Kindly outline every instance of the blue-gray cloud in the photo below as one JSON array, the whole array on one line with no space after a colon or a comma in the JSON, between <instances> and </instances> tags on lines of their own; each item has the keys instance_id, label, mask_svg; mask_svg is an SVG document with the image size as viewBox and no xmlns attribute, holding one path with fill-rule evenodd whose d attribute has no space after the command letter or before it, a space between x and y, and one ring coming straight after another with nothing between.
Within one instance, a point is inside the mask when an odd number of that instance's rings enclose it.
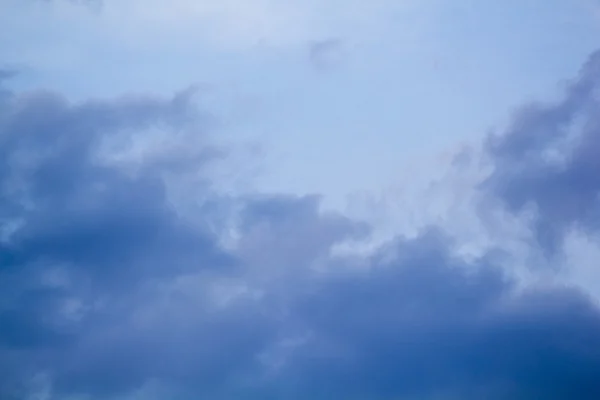
<instances>
[{"instance_id":1,"label":"blue-gray cloud","mask_svg":"<svg viewBox=\"0 0 600 400\"><path fill-rule=\"evenodd\" d=\"M598 92L600 85L600 53L594 53L581 69L578 77L570 82L562 98L554 102L532 104L521 110L506 133L491 137L486 146L494 166L494 172L483 185L502 201L510 211L518 213L529 207L533 207L535 231L539 243L547 253L556 253L561 247L565 235L573 227L595 233L600 227L600 205L598 195L600 188L600 128Z\"/></svg>"},{"instance_id":2,"label":"blue-gray cloud","mask_svg":"<svg viewBox=\"0 0 600 400\"><path fill-rule=\"evenodd\" d=\"M229 268L235 263L231 256L220 250L211 236L178 217L169 204L164 184L154 165L148 165L133 175L101 161L98 152L102 142L130 132L152 128L167 130L173 134L191 124L195 126L202 123L189 105L188 93L177 95L173 99L135 98L109 102L95 101L74 105L54 93L14 94L5 100L0 111L0 215L5 238L0 245L0 347L11 353L39 348L47 357L77 345L85 323L72 324L63 309L69 300L88 302L110 295L110 302L123 301L141 285L188 270ZM194 159L196 163L207 162L213 153L207 149ZM62 276L59 283L48 283L50 270Z\"/></svg>"},{"instance_id":3,"label":"blue-gray cloud","mask_svg":"<svg viewBox=\"0 0 600 400\"><path fill-rule=\"evenodd\" d=\"M224 153L210 143L210 116L194 107L189 91L167 99L144 96L73 104L53 92L6 93L0 106L0 399L24 399L35 386L31 378L40 373L50 381L52 400L80 394L92 400L118 399L146 386L161 388L164 398L189 399L436 399L595 399L600 398L600 309L580 291L565 286L518 290L514 278L504 270L495 250L471 261L455 255L452 236L433 226L411 239L398 236L369 255L332 255L331 248L342 241L368 237L370 226L339 214L320 212L318 196L259 195L222 199L203 181L188 192L209 200L189 219L169 197L168 182L175 176L202 169ZM548 246L556 244L569 225L577 223L593 231L596 186L594 96L597 59L595 55L559 105L526 109L505 135L490 139L487 149L497 168L483 187L516 211L531 201L539 207L536 229L553 228ZM102 157L106 143L123 143L157 130L166 134L167 142L189 141L159 159L145 155L133 169ZM236 221L234 244L225 246L213 225L223 220ZM566 159L552 165L543 152L555 146ZM561 143L571 132L580 133L576 142Z\"/></svg>"}]
</instances>

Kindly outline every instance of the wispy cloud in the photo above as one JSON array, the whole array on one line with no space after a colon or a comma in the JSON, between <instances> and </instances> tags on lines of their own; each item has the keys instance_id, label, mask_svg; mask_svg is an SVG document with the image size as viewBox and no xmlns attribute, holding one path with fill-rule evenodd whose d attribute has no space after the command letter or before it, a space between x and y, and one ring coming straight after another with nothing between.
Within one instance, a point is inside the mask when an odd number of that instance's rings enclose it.
<instances>
[{"instance_id":1,"label":"wispy cloud","mask_svg":"<svg viewBox=\"0 0 600 400\"><path fill-rule=\"evenodd\" d=\"M313 66L318 69L321 70L327 69L334 66L340 62L344 51L344 44L342 40L334 38L313 42L309 47L309 59Z\"/></svg>"}]
</instances>

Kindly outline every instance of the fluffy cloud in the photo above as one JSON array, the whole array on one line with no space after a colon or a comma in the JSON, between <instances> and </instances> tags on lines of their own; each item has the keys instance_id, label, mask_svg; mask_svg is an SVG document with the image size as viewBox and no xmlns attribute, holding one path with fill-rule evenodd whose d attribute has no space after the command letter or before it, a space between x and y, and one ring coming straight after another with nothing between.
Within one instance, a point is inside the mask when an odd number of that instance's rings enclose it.
<instances>
[{"instance_id":1,"label":"fluffy cloud","mask_svg":"<svg viewBox=\"0 0 600 400\"><path fill-rule=\"evenodd\" d=\"M562 99L551 103L533 104L520 110L507 132L497 137L491 137L486 145L495 171L484 184L496 196L513 212L532 212L535 233L539 243L548 253L556 252L561 246L566 234L574 228L584 229L589 233L597 232L600 227L600 215L598 211L600 183L600 159L597 155L600 149L598 109L600 104L598 97L599 92L600 54L596 53L590 56L577 78L570 83Z\"/></svg>"},{"instance_id":2,"label":"fluffy cloud","mask_svg":"<svg viewBox=\"0 0 600 400\"><path fill-rule=\"evenodd\" d=\"M15 93L5 90L0 103L0 398L5 399L41 398L106 400L130 398L223 399L359 399L436 398L595 399L600 397L600 310L583 292L569 286L521 287L504 267L503 247L467 259L456 255L454 237L433 225L412 238L396 237L368 254L333 254L332 249L342 242L367 239L372 227L339 214L320 211L318 198L283 195L224 196L212 189L209 165L227 158L227 152L213 145L211 114L197 109L188 90L169 99L145 96L72 104L54 92ZM481 189L516 212L531 203L537 208L533 226L544 246L554 246L574 223L594 233L598 165L593 157L598 129L594 117L597 56L593 56L559 104L531 107L518 116L509 131L490 140L485 150L495 168ZM188 184L187 193L198 198L197 207L183 211L170 192L175 182Z\"/></svg>"}]
</instances>

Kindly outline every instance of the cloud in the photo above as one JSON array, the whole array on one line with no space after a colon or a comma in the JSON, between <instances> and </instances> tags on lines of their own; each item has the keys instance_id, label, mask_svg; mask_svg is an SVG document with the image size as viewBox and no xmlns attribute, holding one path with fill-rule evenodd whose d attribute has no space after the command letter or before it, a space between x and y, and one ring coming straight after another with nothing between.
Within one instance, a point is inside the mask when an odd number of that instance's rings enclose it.
<instances>
[{"instance_id":1,"label":"cloud","mask_svg":"<svg viewBox=\"0 0 600 400\"><path fill-rule=\"evenodd\" d=\"M537 240L547 253L554 253L560 249L565 236L571 229L578 228L593 234L600 228L600 215L598 211L598 192L600 188L600 163L597 154L600 149L600 121L598 117L598 99L600 63L600 53L591 55L576 79L570 82L562 98L554 102L533 104L521 109L506 133L490 137L486 146L494 171L484 185L494 196L497 196L512 213L533 212L533 224Z\"/></svg>"},{"instance_id":2,"label":"cloud","mask_svg":"<svg viewBox=\"0 0 600 400\"><path fill-rule=\"evenodd\" d=\"M563 399L572 397L595 398L600 389L595 380L600 372L600 363L594 349L598 344L592 337L598 333L600 322L598 311L585 297L574 291L556 289L515 295L512 282L490 260L482 259L470 265L449 255L447 239L432 231L414 240L398 241L394 246L395 256L385 263L375 255L368 270L327 279L298 305L298 313L314 335L312 340L292 355L283 376L285 398L330 398L337 396L350 399L435 398L451 398L480 397L493 399L510 398L538 398Z\"/></svg>"},{"instance_id":3,"label":"cloud","mask_svg":"<svg viewBox=\"0 0 600 400\"><path fill-rule=\"evenodd\" d=\"M17 73L18 72L11 69L5 68L0 68L0 82L3 81L7 80L10 78L14 77Z\"/></svg>"},{"instance_id":4,"label":"cloud","mask_svg":"<svg viewBox=\"0 0 600 400\"><path fill-rule=\"evenodd\" d=\"M7 68L0 68L0 101L3 101L2 100L10 95L10 91L7 89L3 87L4 82L9 80L14 77L17 73L15 70Z\"/></svg>"},{"instance_id":5,"label":"cloud","mask_svg":"<svg viewBox=\"0 0 600 400\"><path fill-rule=\"evenodd\" d=\"M10 354L35 347L47 349L56 356L63 348L77 345L78 330L85 324L79 315L98 302L118 303L145 284L188 270L229 268L234 262L230 256L219 249L209 234L181 219L171 206L155 159L147 158L145 166L132 173L102 157L102 145L124 140L135 141L136 132L161 129L174 140L177 132L202 125L202 118L193 111L186 93L167 100L145 97L71 104L57 94L37 92L12 95L2 103L0 129L0 180L3 240L0 246L0 268L2 292L0 304L0 346ZM200 148L192 159L197 166L210 161L212 152ZM191 144L202 131L192 130L185 138ZM160 172L166 173L173 163L161 164ZM181 158L187 155L179 153L170 156Z\"/></svg>"},{"instance_id":6,"label":"cloud","mask_svg":"<svg viewBox=\"0 0 600 400\"><path fill-rule=\"evenodd\" d=\"M319 70L324 70L335 66L342 60L344 49L344 44L340 39L332 38L333 39L322 40L313 42L309 47L309 59L312 65Z\"/></svg>"},{"instance_id":7,"label":"cloud","mask_svg":"<svg viewBox=\"0 0 600 400\"><path fill-rule=\"evenodd\" d=\"M345 241L368 240L373 227L343 215L321 210L319 197L259 193L234 196L216 192L210 164L227 161L228 151L217 146L212 134L219 125L208 111L197 108L191 91L185 91L170 98L138 96L73 103L52 92L6 92L0 108L0 398L88 399L103 400L143 398L286 399L456 399L468 397L495 399L596 399L600 397L600 308L582 291L566 285L530 285L524 289L504 265L506 250L499 245L468 259L456 254L457 239L436 224L409 238L397 236L367 254L335 253L334 248ZM598 56L592 57L561 103L524 110L505 134L490 139L485 150L496 168L482 187L517 213L528 201L538 206L534 229L550 224L557 239L575 222L594 233L595 157L594 91ZM199 205L184 211L170 190L183 184ZM571 131L578 134L576 142L561 142ZM560 158L546 159L546 150L556 149ZM574 200L570 203L550 201L555 195Z\"/></svg>"}]
</instances>

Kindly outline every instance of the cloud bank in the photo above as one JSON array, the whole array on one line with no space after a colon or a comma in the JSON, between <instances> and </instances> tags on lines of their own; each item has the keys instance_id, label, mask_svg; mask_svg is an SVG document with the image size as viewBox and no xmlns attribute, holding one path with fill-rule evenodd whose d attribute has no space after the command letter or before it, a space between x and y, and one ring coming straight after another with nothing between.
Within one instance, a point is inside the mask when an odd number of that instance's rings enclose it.
<instances>
[{"instance_id":1,"label":"cloud bank","mask_svg":"<svg viewBox=\"0 0 600 400\"><path fill-rule=\"evenodd\" d=\"M414 237L395 237L367 254L333 253L338 244L369 239L373 226L338 213L321 211L318 196L301 197L282 194L225 195L214 188L210 165L227 161L227 150L215 145L212 134L217 127L209 111L198 109L189 90L167 99L145 96L71 103L56 93L2 91L0 103L0 398L5 399L323 399L600 399L600 309L582 290L571 286L530 286L523 289L505 266L506 250L499 246L469 259L456 255L453 233L433 224ZM505 132L489 138L482 150L493 170L480 186L481 200L520 215L527 210L536 245L553 254L560 253L564 237L573 228L595 237L598 230L598 120L598 55L594 53L559 101L525 107ZM182 207L172 188L183 188L193 207Z\"/></svg>"}]
</instances>

